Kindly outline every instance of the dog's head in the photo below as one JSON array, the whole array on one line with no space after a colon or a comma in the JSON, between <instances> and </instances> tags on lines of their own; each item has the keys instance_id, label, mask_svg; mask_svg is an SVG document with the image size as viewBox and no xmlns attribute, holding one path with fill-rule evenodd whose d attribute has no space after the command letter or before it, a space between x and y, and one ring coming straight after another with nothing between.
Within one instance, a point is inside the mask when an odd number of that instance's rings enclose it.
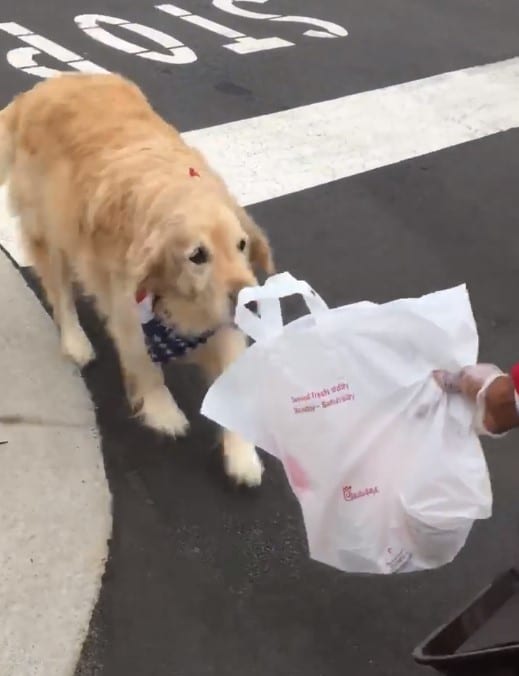
<instances>
[{"instance_id":1,"label":"dog's head","mask_svg":"<svg viewBox=\"0 0 519 676\"><path fill-rule=\"evenodd\" d=\"M187 332L205 331L232 319L238 294L245 287L257 284L256 271L260 270L269 275L274 271L271 249L266 236L245 210L228 200L206 194L200 195L198 200L189 199L175 209L174 213L160 226L151 229L140 251L142 286L157 297L155 310L165 321Z\"/></svg>"}]
</instances>

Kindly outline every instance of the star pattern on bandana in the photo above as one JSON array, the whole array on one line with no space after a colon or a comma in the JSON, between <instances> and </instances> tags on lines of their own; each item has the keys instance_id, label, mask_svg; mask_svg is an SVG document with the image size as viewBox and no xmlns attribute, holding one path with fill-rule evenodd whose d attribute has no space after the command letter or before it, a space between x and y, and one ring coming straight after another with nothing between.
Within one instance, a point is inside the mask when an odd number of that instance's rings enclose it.
<instances>
[{"instance_id":1,"label":"star pattern on bandana","mask_svg":"<svg viewBox=\"0 0 519 676\"><path fill-rule=\"evenodd\" d=\"M173 359L179 358L184 356L189 352L204 344L215 334L216 330L211 330L195 336L185 336L178 333L174 328L164 325L158 318L154 317L142 325L144 335L148 351L152 360L156 363L164 364Z\"/></svg>"}]
</instances>

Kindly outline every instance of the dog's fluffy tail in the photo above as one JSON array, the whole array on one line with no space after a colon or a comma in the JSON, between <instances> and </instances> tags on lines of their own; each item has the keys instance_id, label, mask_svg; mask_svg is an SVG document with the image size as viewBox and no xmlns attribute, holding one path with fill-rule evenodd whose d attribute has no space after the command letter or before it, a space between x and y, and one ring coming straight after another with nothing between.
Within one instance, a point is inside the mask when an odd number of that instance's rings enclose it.
<instances>
[{"instance_id":1,"label":"dog's fluffy tail","mask_svg":"<svg viewBox=\"0 0 519 676\"><path fill-rule=\"evenodd\" d=\"M14 104L10 103L7 107L0 111L0 185L4 184L7 180L14 156L14 136L13 132L14 122Z\"/></svg>"}]
</instances>

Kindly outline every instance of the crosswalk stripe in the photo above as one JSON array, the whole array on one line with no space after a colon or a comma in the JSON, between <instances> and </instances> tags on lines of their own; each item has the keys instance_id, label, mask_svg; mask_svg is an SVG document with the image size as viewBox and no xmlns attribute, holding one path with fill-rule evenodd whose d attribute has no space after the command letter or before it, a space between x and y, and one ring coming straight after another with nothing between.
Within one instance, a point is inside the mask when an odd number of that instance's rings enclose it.
<instances>
[{"instance_id":1,"label":"crosswalk stripe","mask_svg":"<svg viewBox=\"0 0 519 676\"><path fill-rule=\"evenodd\" d=\"M296 192L507 130L519 125L519 57L502 62L451 72L276 113L190 132L184 135L185 140L201 148L215 167L220 170L242 203L249 205Z\"/></svg>"},{"instance_id":2,"label":"crosswalk stripe","mask_svg":"<svg viewBox=\"0 0 519 676\"><path fill-rule=\"evenodd\" d=\"M270 114L188 132L183 135L187 142L200 148L218 171L222 174L242 204L250 205L313 187L498 133L519 126L519 57L491 64L464 69ZM17 241L15 220L6 213L4 190L0 195L0 242L21 266L28 262Z\"/></svg>"}]
</instances>

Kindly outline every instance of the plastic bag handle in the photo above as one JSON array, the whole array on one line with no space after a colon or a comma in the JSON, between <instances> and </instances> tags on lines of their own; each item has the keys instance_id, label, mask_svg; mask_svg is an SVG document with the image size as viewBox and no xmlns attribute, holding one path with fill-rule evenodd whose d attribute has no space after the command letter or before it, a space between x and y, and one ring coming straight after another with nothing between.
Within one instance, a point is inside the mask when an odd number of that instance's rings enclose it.
<instances>
[{"instance_id":1,"label":"plastic bag handle","mask_svg":"<svg viewBox=\"0 0 519 676\"><path fill-rule=\"evenodd\" d=\"M315 317L329 310L328 306L324 301L310 286L307 282L294 278L288 271L269 278L263 286L244 288L239 295L236 309L235 322L238 327L255 341L265 339L281 333L283 329L283 320L280 299L294 295L301 295L310 313ZM250 311L246 306L249 302L257 302L259 316Z\"/></svg>"}]
</instances>

